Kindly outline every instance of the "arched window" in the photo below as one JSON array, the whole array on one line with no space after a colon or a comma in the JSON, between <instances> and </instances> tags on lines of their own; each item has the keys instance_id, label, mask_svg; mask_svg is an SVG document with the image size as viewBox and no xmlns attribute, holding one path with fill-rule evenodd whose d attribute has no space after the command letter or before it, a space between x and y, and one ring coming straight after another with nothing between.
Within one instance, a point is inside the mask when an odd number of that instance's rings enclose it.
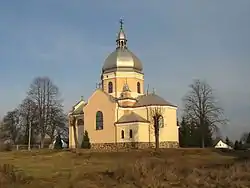
<instances>
[{"instance_id":1,"label":"arched window","mask_svg":"<svg viewBox=\"0 0 250 188\"><path fill-rule=\"evenodd\" d=\"M140 82L137 82L137 93L141 93L141 89Z\"/></svg>"},{"instance_id":2,"label":"arched window","mask_svg":"<svg viewBox=\"0 0 250 188\"><path fill-rule=\"evenodd\" d=\"M121 138L124 139L124 130L122 130L121 133Z\"/></svg>"},{"instance_id":3,"label":"arched window","mask_svg":"<svg viewBox=\"0 0 250 188\"><path fill-rule=\"evenodd\" d=\"M110 82L108 84L108 93L113 93L113 84L114 83Z\"/></svg>"},{"instance_id":4,"label":"arched window","mask_svg":"<svg viewBox=\"0 0 250 188\"><path fill-rule=\"evenodd\" d=\"M78 126L83 125L84 125L84 123L83 119L78 119L77 121L77 125L80 125Z\"/></svg>"},{"instance_id":5,"label":"arched window","mask_svg":"<svg viewBox=\"0 0 250 188\"><path fill-rule=\"evenodd\" d=\"M131 139L133 136L132 128L131 130L130 128L129 135Z\"/></svg>"},{"instance_id":6,"label":"arched window","mask_svg":"<svg viewBox=\"0 0 250 188\"><path fill-rule=\"evenodd\" d=\"M96 114L96 130L102 130L103 128L103 113L100 111L99 110Z\"/></svg>"},{"instance_id":7,"label":"arched window","mask_svg":"<svg viewBox=\"0 0 250 188\"><path fill-rule=\"evenodd\" d=\"M163 128L164 126L164 120L163 116L160 116L158 120L159 125L158 123L159 127L159 128Z\"/></svg>"}]
</instances>

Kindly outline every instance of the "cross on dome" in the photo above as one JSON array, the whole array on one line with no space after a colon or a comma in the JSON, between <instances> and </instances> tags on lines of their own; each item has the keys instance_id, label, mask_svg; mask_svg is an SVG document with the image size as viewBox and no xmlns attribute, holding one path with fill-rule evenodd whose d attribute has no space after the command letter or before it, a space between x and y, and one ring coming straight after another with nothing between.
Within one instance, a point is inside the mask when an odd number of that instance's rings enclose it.
<instances>
[{"instance_id":1,"label":"cross on dome","mask_svg":"<svg viewBox=\"0 0 250 188\"><path fill-rule=\"evenodd\" d=\"M124 29L123 28L123 26L124 22L122 18L120 20L120 30Z\"/></svg>"},{"instance_id":2,"label":"cross on dome","mask_svg":"<svg viewBox=\"0 0 250 188\"><path fill-rule=\"evenodd\" d=\"M128 47L126 45L127 41L125 33L123 28L124 24L123 18L122 20L121 18L119 22L120 24L120 30L118 34L116 42L117 44L117 48L124 48Z\"/></svg>"}]
</instances>

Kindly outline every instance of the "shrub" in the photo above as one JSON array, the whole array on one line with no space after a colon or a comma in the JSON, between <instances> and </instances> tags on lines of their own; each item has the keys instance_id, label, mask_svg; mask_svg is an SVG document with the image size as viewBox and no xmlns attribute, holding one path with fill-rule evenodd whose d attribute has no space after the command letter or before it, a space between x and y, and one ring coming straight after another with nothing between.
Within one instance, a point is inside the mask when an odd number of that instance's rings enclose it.
<instances>
[{"instance_id":1,"label":"shrub","mask_svg":"<svg viewBox=\"0 0 250 188\"><path fill-rule=\"evenodd\" d=\"M59 134L56 138L55 144L54 145L54 149L62 149L62 143L63 145L61 138Z\"/></svg>"},{"instance_id":2,"label":"shrub","mask_svg":"<svg viewBox=\"0 0 250 188\"><path fill-rule=\"evenodd\" d=\"M0 166L0 187L7 187L7 185L13 185L13 187L17 187L14 185L21 184L26 184L30 183L33 178L30 176L26 176L26 174L19 170L18 172L17 170L13 165L9 164L3 164L1 165Z\"/></svg>"},{"instance_id":3,"label":"shrub","mask_svg":"<svg viewBox=\"0 0 250 188\"><path fill-rule=\"evenodd\" d=\"M81 148L88 149L92 148L91 147L90 141L89 138L87 130L86 132L85 130L83 140L81 146Z\"/></svg>"},{"instance_id":4,"label":"shrub","mask_svg":"<svg viewBox=\"0 0 250 188\"><path fill-rule=\"evenodd\" d=\"M11 151L12 149L12 144L10 143L0 143L0 151Z\"/></svg>"}]
</instances>

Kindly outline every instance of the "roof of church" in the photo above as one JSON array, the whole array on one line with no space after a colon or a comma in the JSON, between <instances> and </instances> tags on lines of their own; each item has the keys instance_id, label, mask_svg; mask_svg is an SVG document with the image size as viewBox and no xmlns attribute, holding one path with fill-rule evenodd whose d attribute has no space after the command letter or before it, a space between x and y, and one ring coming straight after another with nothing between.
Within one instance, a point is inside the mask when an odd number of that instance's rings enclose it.
<instances>
[{"instance_id":1,"label":"roof of church","mask_svg":"<svg viewBox=\"0 0 250 188\"><path fill-rule=\"evenodd\" d=\"M139 115L133 112L129 113L131 114L126 114L121 117L116 123L123 123L138 122L150 122Z\"/></svg>"},{"instance_id":2,"label":"roof of church","mask_svg":"<svg viewBox=\"0 0 250 188\"><path fill-rule=\"evenodd\" d=\"M83 96L81 96L81 100L80 100L74 105L73 105L72 109L69 113L73 115L76 115L84 113L83 112L83 108L85 104L86 106L86 104L83 99ZM78 107L79 104L81 105L79 106ZM79 103L83 103L81 104Z\"/></svg>"},{"instance_id":3,"label":"roof of church","mask_svg":"<svg viewBox=\"0 0 250 188\"><path fill-rule=\"evenodd\" d=\"M151 93L151 94L139 96L138 99L139 100L135 103L134 107L151 106L155 105L158 106L169 106L178 107L174 105L167 101L161 97L155 94L156 93Z\"/></svg>"},{"instance_id":4,"label":"roof of church","mask_svg":"<svg viewBox=\"0 0 250 188\"><path fill-rule=\"evenodd\" d=\"M72 112L72 115L83 114L83 108L86 104L87 103L82 103L79 107Z\"/></svg>"}]
</instances>

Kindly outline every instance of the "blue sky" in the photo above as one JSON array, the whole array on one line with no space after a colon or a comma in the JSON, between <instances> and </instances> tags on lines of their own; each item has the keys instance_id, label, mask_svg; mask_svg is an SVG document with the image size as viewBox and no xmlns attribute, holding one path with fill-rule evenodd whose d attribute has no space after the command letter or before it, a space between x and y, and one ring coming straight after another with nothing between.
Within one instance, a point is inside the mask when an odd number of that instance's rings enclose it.
<instances>
[{"instance_id":1,"label":"blue sky","mask_svg":"<svg viewBox=\"0 0 250 188\"><path fill-rule=\"evenodd\" d=\"M99 81L101 68L107 55L115 49L115 38L118 30L120 17L124 17L125 29L128 39L128 47L143 61L146 84L150 84L151 89L155 88L157 93L181 108L182 104L182 98L188 90L188 86L194 78L205 80L214 88L220 104L225 110L226 115L230 121L229 125L223 127L223 132L233 138L237 138L245 131L250 131L250 46L250 0L219 0L202 1L198 0L180 1L171 1L163 0L155 1L145 0L135 1L131 0L123 1L104 0L106 1L54 0L31 1L9 0L11 1L0 1L0 118L7 111L20 104L26 93L33 78L37 76L49 76L55 84L59 86L64 100L65 110L69 110L72 104L79 100L82 94L86 100L95 89L95 84Z\"/></svg>"}]
</instances>

